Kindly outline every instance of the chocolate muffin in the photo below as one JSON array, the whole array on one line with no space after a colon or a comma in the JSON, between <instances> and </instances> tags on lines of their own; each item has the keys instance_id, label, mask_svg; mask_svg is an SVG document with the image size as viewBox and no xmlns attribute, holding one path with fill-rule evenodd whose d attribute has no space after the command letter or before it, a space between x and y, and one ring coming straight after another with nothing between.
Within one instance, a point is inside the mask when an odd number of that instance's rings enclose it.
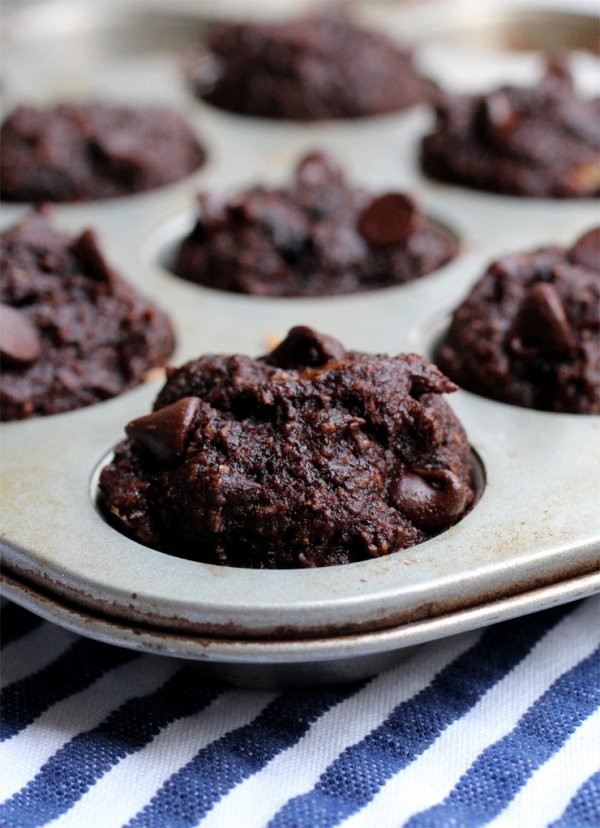
<instances>
[{"instance_id":1,"label":"chocolate muffin","mask_svg":"<svg viewBox=\"0 0 600 828\"><path fill-rule=\"evenodd\" d=\"M0 185L3 200L36 202L40 201L63 202L110 198L149 190L180 180L191 173L203 163L205 154L187 123L175 110L167 107L135 107L111 105L103 103L63 104L44 109L21 105L9 115L1 127Z\"/></svg>"},{"instance_id":2,"label":"chocolate muffin","mask_svg":"<svg viewBox=\"0 0 600 828\"><path fill-rule=\"evenodd\" d=\"M416 73L410 52L401 49L384 35L358 26L345 14L334 12L308 16L288 22L261 24L221 24L209 38L208 45L215 63L208 78L205 60L192 70L192 82L198 96L223 109L247 115L303 121L359 117L398 110L428 100L431 87Z\"/></svg>"},{"instance_id":3,"label":"chocolate muffin","mask_svg":"<svg viewBox=\"0 0 600 828\"><path fill-rule=\"evenodd\" d=\"M564 61L553 61L538 86L529 88L506 86L485 95L442 95L437 106L437 121L434 132L423 139L421 159L424 171L431 177L478 189L513 195L553 198L591 198L600 192L600 98L585 99L576 95L570 73Z\"/></svg>"},{"instance_id":4,"label":"chocolate muffin","mask_svg":"<svg viewBox=\"0 0 600 828\"><path fill-rule=\"evenodd\" d=\"M600 227L583 235L571 248L547 247L529 253L512 255L493 263L465 300L454 313L450 328L439 351L437 361L444 372L461 386L475 393L515 405L550 411L586 414L600 413Z\"/></svg>"},{"instance_id":5,"label":"chocolate muffin","mask_svg":"<svg viewBox=\"0 0 600 828\"><path fill-rule=\"evenodd\" d=\"M68 411L113 397L139 384L150 367L163 365L173 349L173 333L167 318L123 281L105 261L94 230L86 230L74 240L51 226L47 211L30 213L21 223L0 234L0 357L3 365L0 380L0 416L2 420L13 420Z\"/></svg>"},{"instance_id":6,"label":"chocolate muffin","mask_svg":"<svg viewBox=\"0 0 600 828\"><path fill-rule=\"evenodd\" d=\"M425 541L458 521L474 503L469 448L464 430L441 395L457 389L437 368L415 354L392 356L347 352L339 342L305 327L295 327L271 353L257 360L244 356L207 355L169 372L151 413L126 425L127 439L117 447L113 461L102 471L100 486L105 508L115 525L139 542L174 555L220 565L260 568L313 567L340 564L381 556Z\"/></svg>"},{"instance_id":7,"label":"chocolate muffin","mask_svg":"<svg viewBox=\"0 0 600 828\"><path fill-rule=\"evenodd\" d=\"M349 185L335 159L323 154L312 154L301 160L291 187L270 190L257 186L223 200L204 194L198 198L198 216L194 229L181 244L175 257L174 272L188 280L223 290L260 295L281 296L312 296L349 293L400 284L432 272L458 254L458 244L452 235L422 214L412 199L403 194L393 193L372 197L361 189Z\"/></svg>"}]
</instances>

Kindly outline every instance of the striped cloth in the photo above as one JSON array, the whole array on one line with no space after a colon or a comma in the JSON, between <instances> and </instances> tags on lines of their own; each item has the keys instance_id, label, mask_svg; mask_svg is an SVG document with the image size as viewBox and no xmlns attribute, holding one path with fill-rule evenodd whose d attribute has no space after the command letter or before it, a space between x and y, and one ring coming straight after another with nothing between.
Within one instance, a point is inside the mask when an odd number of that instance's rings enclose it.
<instances>
[{"instance_id":1,"label":"striped cloth","mask_svg":"<svg viewBox=\"0 0 600 828\"><path fill-rule=\"evenodd\" d=\"M363 828L453 826L554 826L600 826L600 599L596 597L421 647L403 664L370 680L347 685L279 693L237 689L205 677L188 662L139 654L77 637L7 602L2 609L2 718L0 739L0 826L54 825L63 828L169 826L304 828Z\"/></svg>"}]
</instances>

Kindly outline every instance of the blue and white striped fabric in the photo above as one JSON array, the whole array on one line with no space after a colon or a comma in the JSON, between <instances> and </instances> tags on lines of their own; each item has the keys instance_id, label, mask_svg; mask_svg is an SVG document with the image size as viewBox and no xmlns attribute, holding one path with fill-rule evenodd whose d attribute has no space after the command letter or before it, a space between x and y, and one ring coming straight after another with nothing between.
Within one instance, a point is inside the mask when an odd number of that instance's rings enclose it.
<instances>
[{"instance_id":1,"label":"blue and white striped fabric","mask_svg":"<svg viewBox=\"0 0 600 828\"><path fill-rule=\"evenodd\" d=\"M236 689L204 677L188 663L130 652L81 638L40 620L13 604L2 607L2 717L0 739L0 826L52 826L75 828L123 826L202 826L206 828L326 828L469 826L554 826L600 826L600 598L594 598L424 646L398 667L368 681L330 688L277 693Z\"/></svg>"}]
</instances>

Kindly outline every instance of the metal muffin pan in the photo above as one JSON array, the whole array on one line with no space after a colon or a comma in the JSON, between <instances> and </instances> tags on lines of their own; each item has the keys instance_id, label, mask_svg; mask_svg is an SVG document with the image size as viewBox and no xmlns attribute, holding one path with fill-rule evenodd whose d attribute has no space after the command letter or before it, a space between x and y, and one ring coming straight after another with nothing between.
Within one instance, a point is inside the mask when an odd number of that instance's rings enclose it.
<instances>
[{"instance_id":1,"label":"metal muffin pan","mask_svg":"<svg viewBox=\"0 0 600 828\"><path fill-rule=\"evenodd\" d=\"M67 414L2 425L3 480L0 507L3 517L4 594L37 612L83 634L136 649L196 659L230 680L252 685L341 680L371 674L401 657L406 647L586 595L600 589L600 528L598 516L600 417L550 414L512 407L460 391L448 399L465 426L476 456L482 497L471 513L460 523L430 542L374 560L318 570L260 571L217 567L172 557L130 541L105 523L95 504L97 474L130 419L147 412L162 382L157 379L116 399ZM53 39L53 30L30 41L14 36L4 62L10 61L8 100L98 96L132 101L147 100L151 77L158 102L170 101L184 111L205 142L209 156L206 166L181 183L135 197L55 207L55 223L71 233L91 225L98 230L109 259L127 278L170 313L177 334L176 364L205 352L264 353L269 337L282 336L293 324L310 324L357 350L394 353L412 350L431 355L449 313L493 257L547 243L569 243L598 220L595 202L546 202L489 195L433 183L420 176L416 160L419 139L431 123L427 108L363 120L302 126L244 118L210 108L192 98L180 77L177 55L132 47L132 57L106 52L99 27L98 60L80 70L75 91L66 65L43 73L28 57ZM300 154L318 148L336 151L352 180L374 191L404 189L413 192L428 213L453 230L462 240L462 255L435 273L403 286L348 296L312 299L266 299L219 292L182 281L166 270L170 251L194 220L194 194L201 189L231 190L256 181L285 182ZM164 16L137 12L130 34L153 45ZM2 225L10 225L24 213L25 206L3 206ZM95 6L87 19L86 38L93 43Z\"/></svg>"}]
</instances>

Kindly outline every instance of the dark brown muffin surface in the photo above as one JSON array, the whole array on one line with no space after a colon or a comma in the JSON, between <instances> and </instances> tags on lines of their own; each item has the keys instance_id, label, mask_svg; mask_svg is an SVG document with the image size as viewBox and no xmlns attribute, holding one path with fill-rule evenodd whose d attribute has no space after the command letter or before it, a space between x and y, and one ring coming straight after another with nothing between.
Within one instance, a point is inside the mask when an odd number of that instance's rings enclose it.
<instances>
[{"instance_id":1,"label":"dark brown muffin surface","mask_svg":"<svg viewBox=\"0 0 600 828\"><path fill-rule=\"evenodd\" d=\"M398 110L426 100L430 95L430 88L415 72L410 53L400 49L384 35L358 26L345 14L331 13L310 16L284 23L252 24L226 24L218 27L209 40L209 47L216 62L216 78L207 84L202 65L194 72L194 85L198 95L216 106L242 114L302 121L358 117Z\"/></svg>"},{"instance_id":2,"label":"dark brown muffin surface","mask_svg":"<svg viewBox=\"0 0 600 828\"><path fill-rule=\"evenodd\" d=\"M583 235L571 248L549 247L532 252L510 256L493 263L465 300L454 313L451 325L436 360L443 371L458 384L470 391L515 405L544 410L587 414L600 413L600 227Z\"/></svg>"},{"instance_id":3,"label":"dark brown muffin surface","mask_svg":"<svg viewBox=\"0 0 600 828\"><path fill-rule=\"evenodd\" d=\"M58 413L89 405L117 395L139 384L148 368L163 365L173 349L173 333L167 318L119 277L105 261L95 233L89 229L74 239L53 228L46 214L39 212L28 215L20 224L0 234L0 355L2 362L0 381L0 414L3 421Z\"/></svg>"},{"instance_id":4,"label":"dark brown muffin surface","mask_svg":"<svg viewBox=\"0 0 600 828\"><path fill-rule=\"evenodd\" d=\"M66 202L109 198L150 190L179 180L191 174L204 160L205 154L185 120L174 110L167 107L138 107L120 106L103 103L63 104L47 108L20 106L7 117L1 128L0 184L3 200L30 202Z\"/></svg>"},{"instance_id":5,"label":"dark brown muffin surface","mask_svg":"<svg viewBox=\"0 0 600 828\"><path fill-rule=\"evenodd\" d=\"M576 93L567 67L563 62L551 63L543 80L535 87L505 86L486 95L442 95L437 107L437 122L433 133L423 139L421 158L424 171L432 177L473 188L520 196L560 198L589 198L600 193L600 98L584 99Z\"/></svg>"},{"instance_id":6,"label":"dark brown muffin surface","mask_svg":"<svg viewBox=\"0 0 600 828\"><path fill-rule=\"evenodd\" d=\"M117 526L138 541L174 555L216 564L260 568L312 567L346 563L379 556L417 544L446 529L462 517L474 502L469 449L464 430L441 395L456 389L436 368L415 354L393 357L348 352L335 340L298 326L267 356L257 360L242 356L208 355L168 372L168 381L156 400L154 412L127 425L128 438L117 447L114 459L102 472L100 486L106 509Z\"/></svg>"},{"instance_id":7,"label":"dark brown muffin surface","mask_svg":"<svg viewBox=\"0 0 600 828\"><path fill-rule=\"evenodd\" d=\"M298 166L294 180L289 187L270 190L257 186L221 200L211 195L201 195L198 200L198 213L195 227L178 248L173 271L191 281L223 290L260 295L283 296L311 296L349 293L401 284L435 270L457 255L459 245L451 234L423 214L411 198L401 193L390 193L374 197L348 183L335 159L323 153L315 153L304 158Z\"/></svg>"}]
</instances>

